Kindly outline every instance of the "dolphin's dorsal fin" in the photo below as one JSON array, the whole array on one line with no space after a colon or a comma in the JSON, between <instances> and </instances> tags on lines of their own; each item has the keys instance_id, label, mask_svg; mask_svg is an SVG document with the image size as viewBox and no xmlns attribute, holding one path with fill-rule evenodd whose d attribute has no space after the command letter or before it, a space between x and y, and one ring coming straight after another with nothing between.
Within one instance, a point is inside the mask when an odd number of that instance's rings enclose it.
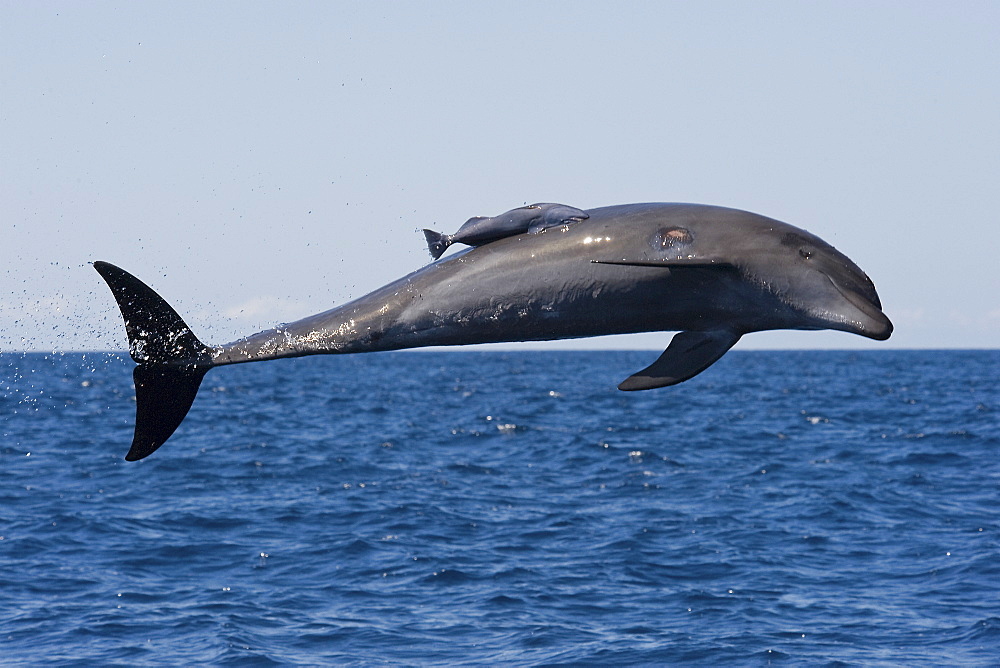
<instances>
[{"instance_id":1,"label":"dolphin's dorsal fin","mask_svg":"<svg viewBox=\"0 0 1000 668\"><path fill-rule=\"evenodd\" d=\"M618 385L618 389L625 391L645 390L673 385L689 379L703 371L718 360L740 339L741 335L730 330L684 331L675 335L667 348L652 365L634 374Z\"/></svg>"}]
</instances>

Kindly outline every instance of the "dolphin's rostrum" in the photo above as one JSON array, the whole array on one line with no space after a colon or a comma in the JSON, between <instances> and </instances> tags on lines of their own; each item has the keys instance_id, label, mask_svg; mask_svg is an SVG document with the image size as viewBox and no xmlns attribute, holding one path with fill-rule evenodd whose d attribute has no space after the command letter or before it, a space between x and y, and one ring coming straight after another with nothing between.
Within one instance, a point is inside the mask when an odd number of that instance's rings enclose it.
<instances>
[{"instance_id":1,"label":"dolphin's rostrum","mask_svg":"<svg viewBox=\"0 0 1000 668\"><path fill-rule=\"evenodd\" d=\"M654 331L680 331L657 361L619 384L621 390L642 390L672 385L691 378L713 364L745 334L770 329L835 329L885 341L893 330L871 281L850 259L811 233L757 214L726 208L688 204L634 204L593 209L558 234L511 234L427 266L358 299L328 311L218 347L203 345L164 299L132 275L104 261L94 265L111 288L123 314L133 359L137 406L134 438L126 460L138 460L150 454L169 438L189 410L205 372L216 366L316 354L342 354L444 345L547 340Z\"/></svg>"},{"instance_id":2,"label":"dolphin's rostrum","mask_svg":"<svg viewBox=\"0 0 1000 668\"><path fill-rule=\"evenodd\" d=\"M456 233L450 235L439 233L429 229L423 230L430 254L437 260L453 243L460 243L472 246L478 246L511 236L527 233L536 234L548 228L563 225L568 225L588 218L588 214L580 209L556 203L537 203L516 208L494 217L474 217L465 222Z\"/></svg>"}]
</instances>

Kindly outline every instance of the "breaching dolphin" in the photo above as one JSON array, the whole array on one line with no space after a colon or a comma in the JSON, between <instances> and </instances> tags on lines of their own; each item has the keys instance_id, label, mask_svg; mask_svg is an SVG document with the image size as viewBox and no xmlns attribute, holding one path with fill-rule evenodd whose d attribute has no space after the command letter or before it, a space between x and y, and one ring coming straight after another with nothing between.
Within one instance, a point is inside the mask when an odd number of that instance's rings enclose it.
<instances>
[{"instance_id":1,"label":"breaching dolphin","mask_svg":"<svg viewBox=\"0 0 1000 668\"><path fill-rule=\"evenodd\" d=\"M439 233L429 229L423 230L430 254L437 260L451 244L460 243L472 246L480 246L507 237L527 233L536 234L548 228L578 222L587 218L588 214L580 209L556 203L537 203L516 208L494 217L474 217L465 222L456 233L450 235Z\"/></svg>"},{"instance_id":2,"label":"breaching dolphin","mask_svg":"<svg viewBox=\"0 0 1000 668\"><path fill-rule=\"evenodd\" d=\"M671 385L687 380L712 365L746 333L776 329L834 329L885 341L893 331L871 280L847 257L813 234L770 218L743 211L706 205L653 203L589 209L587 219L545 234L509 236L433 263L342 306L214 348L200 342L176 312L148 286L120 268L102 261L94 264L111 289L123 314L134 368L137 407L134 437L126 460L138 460L152 453L169 438L188 412L205 372L216 366L317 354L345 354L432 346L548 340L655 331L679 331L656 362L620 383L621 390L643 390Z\"/></svg>"}]
</instances>

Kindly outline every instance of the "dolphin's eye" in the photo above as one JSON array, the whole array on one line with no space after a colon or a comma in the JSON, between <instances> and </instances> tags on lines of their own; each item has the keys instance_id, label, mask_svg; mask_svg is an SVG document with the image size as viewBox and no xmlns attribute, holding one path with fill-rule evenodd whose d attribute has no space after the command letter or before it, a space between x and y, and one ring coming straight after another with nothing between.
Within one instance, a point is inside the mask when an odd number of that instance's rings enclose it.
<instances>
[{"instance_id":1,"label":"dolphin's eye","mask_svg":"<svg viewBox=\"0 0 1000 668\"><path fill-rule=\"evenodd\" d=\"M808 260L813 256L813 251L805 248L800 248L799 253L801 257Z\"/></svg>"}]
</instances>

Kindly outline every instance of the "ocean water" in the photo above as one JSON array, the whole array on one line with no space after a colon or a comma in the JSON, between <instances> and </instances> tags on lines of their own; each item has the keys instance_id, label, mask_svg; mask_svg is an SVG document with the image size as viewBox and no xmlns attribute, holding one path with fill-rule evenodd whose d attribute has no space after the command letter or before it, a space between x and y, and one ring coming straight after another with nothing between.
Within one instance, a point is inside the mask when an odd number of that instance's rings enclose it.
<instances>
[{"instance_id":1,"label":"ocean water","mask_svg":"<svg viewBox=\"0 0 1000 668\"><path fill-rule=\"evenodd\" d=\"M0 355L0 664L62 665L713 665L999 665L1000 649L1000 351L732 352L707 372L678 387L637 393L618 393L614 384L654 360L657 352L475 352L447 351L304 358L212 370L186 422L165 446L143 462L125 463L134 411L130 361L117 354Z\"/></svg>"}]
</instances>

